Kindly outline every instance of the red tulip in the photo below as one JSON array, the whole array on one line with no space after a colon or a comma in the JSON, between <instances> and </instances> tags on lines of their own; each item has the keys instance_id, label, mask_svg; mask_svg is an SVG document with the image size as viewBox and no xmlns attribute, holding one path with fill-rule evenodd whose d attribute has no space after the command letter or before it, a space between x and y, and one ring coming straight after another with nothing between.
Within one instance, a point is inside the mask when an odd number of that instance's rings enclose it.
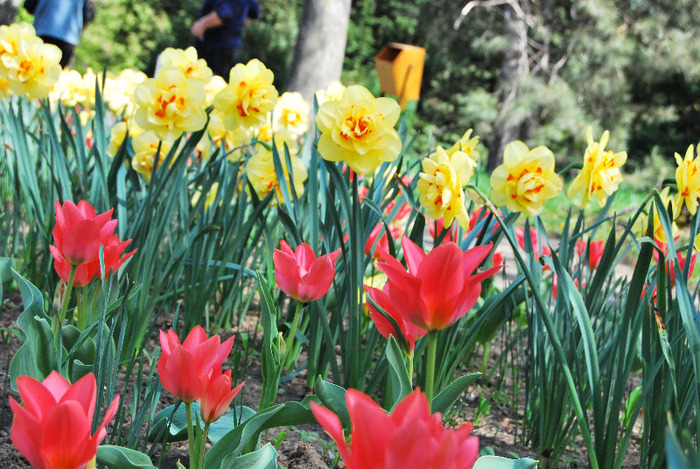
<instances>
[{"instance_id":1,"label":"red tulip","mask_svg":"<svg viewBox=\"0 0 700 469\"><path fill-rule=\"evenodd\" d=\"M332 411L312 402L311 405L314 416L335 442L344 461L347 469L397 469L412 468L467 469L472 467L478 456L479 446L478 437L470 435L472 424L468 422L457 429L444 429L440 413L432 414L425 394L416 389L399 403L391 414L387 413L371 398L357 390L351 389L346 392L346 401L352 426L350 442L350 446L346 443L339 418Z\"/></svg>"},{"instance_id":2,"label":"red tulip","mask_svg":"<svg viewBox=\"0 0 700 469\"><path fill-rule=\"evenodd\" d=\"M130 252L122 256L124 250L131 240L122 242L114 233L118 220L111 220L113 209L98 215L92 206L86 200L81 200L77 206L70 201L66 201L62 207L57 199L55 206L56 214L56 224L53 230L55 245L49 247L54 259L54 267L61 278L65 281L69 280L71 268L77 265L74 281L74 285L79 287L87 284L100 272L99 249L103 245L105 276L108 276L110 271L117 271L126 260L134 254L136 250Z\"/></svg>"},{"instance_id":3,"label":"red tulip","mask_svg":"<svg viewBox=\"0 0 700 469\"><path fill-rule=\"evenodd\" d=\"M275 276L278 287L290 296L300 302L305 303L318 299L327 293L332 285L335 272L335 262L340 254L340 250L335 251L317 258L308 244L302 242L294 252L283 239L280 244L282 250L274 249L273 258L275 269Z\"/></svg>"},{"instance_id":4,"label":"red tulip","mask_svg":"<svg viewBox=\"0 0 700 469\"><path fill-rule=\"evenodd\" d=\"M388 257L384 263L379 263L378 267L387 275L388 281L384 289L391 301L406 321L426 330L440 330L448 327L462 317L477 301L481 292L481 281L489 277L503 266L499 265L477 274L473 274L492 250L492 244L478 246L463 252L455 243L449 242L435 248L428 254L404 236L402 243L405 258L408 265L408 273L397 259ZM376 302L379 297L370 291L370 295Z\"/></svg>"},{"instance_id":5,"label":"red tulip","mask_svg":"<svg viewBox=\"0 0 700 469\"><path fill-rule=\"evenodd\" d=\"M106 413L103 421L93 435L90 434L96 402L96 382L93 374L89 373L73 385L56 371L52 371L50 375L42 382L28 376L17 377L17 385L24 407L10 396L10 406L15 416L11 432L11 441L35 469L82 469L95 458L97 447L106 435L105 427L113 418L116 413L119 400L118 395L112 402Z\"/></svg>"},{"instance_id":6,"label":"red tulip","mask_svg":"<svg viewBox=\"0 0 700 469\"><path fill-rule=\"evenodd\" d=\"M575 245L575 250L577 254L582 260L585 259L586 248L588 247L589 265L590 269L595 269L600 262L604 251L605 244L605 240L591 241L588 244L580 238Z\"/></svg>"},{"instance_id":7,"label":"red tulip","mask_svg":"<svg viewBox=\"0 0 700 469\"><path fill-rule=\"evenodd\" d=\"M203 395L200 397L200 408L202 421L206 423L211 423L217 420L223 416L231 403L241 389L245 382L231 389L232 383L231 370L227 370L222 373L221 368L217 366L210 377Z\"/></svg>"},{"instance_id":8,"label":"red tulip","mask_svg":"<svg viewBox=\"0 0 700 469\"><path fill-rule=\"evenodd\" d=\"M410 355L415 348L415 342L426 334L428 331L409 322L404 319L401 312L396 306L387 292L365 285L365 290L374 301L388 314L395 320L399 327L401 334L408 340L408 349L404 351ZM369 314L379 333L386 338L390 336L397 336L394 326L380 313L370 304L368 304Z\"/></svg>"},{"instance_id":9,"label":"red tulip","mask_svg":"<svg viewBox=\"0 0 700 469\"><path fill-rule=\"evenodd\" d=\"M158 364L159 377L165 389L186 403L195 401L204 394L210 379L215 369L220 368L232 349L234 336L222 343L219 335L215 335L209 338L203 328L198 324L188 335L182 344L172 328L168 332L160 331L161 355Z\"/></svg>"}]
</instances>

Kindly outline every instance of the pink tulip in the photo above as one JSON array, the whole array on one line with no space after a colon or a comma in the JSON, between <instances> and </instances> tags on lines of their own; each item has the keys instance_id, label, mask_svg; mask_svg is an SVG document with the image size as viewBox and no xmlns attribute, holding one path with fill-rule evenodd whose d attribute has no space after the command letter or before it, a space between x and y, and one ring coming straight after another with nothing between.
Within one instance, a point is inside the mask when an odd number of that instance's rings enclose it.
<instances>
[{"instance_id":1,"label":"pink tulip","mask_svg":"<svg viewBox=\"0 0 700 469\"><path fill-rule=\"evenodd\" d=\"M119 400L118 396L113 400L106 413L103 421L94 434L90 434L96 402L96 380L91 372L73 385L56 371L52 371L50 375L42 382L27 376L17 377L17 385L24 407L10 396L10 406L15 416L11 432L11 441L35 469L82 469L95 458L97 447L106 435L105 427L115 416Z\"/></svg>"},{"instance_id":2,"label":"pink tulip","mask_svg":"<svg viewBox=\"0 0 700 469\"><path fill-rule=\"evenodd\" d=\"M206 423L211 423L222 417L226 412L230 404L238 394L245 382L244 382L232 389L231 369L224 372L219 368L215 368L200 399L201 419Z\"/></svg>"},{"instance_id":3,"label":"pink tulip","mask_svg":"<svg viewBox=\"0 0 700 469\"><path fill-rule=\"evenodd\" d=\"M283 239L280 244L282 250L274 249L273 256L276 282L279 288L293 298L302 303L307 303L321 297L327 293L332 285L335 272L335 262L340 254L340 250L316 258L315 254L309 245L305 243L300 244L294 252Z\"/></svg>"},{"instance_id":4,"label":"pink tulip","mask_svg":"<svg viewBox=\"0 0 700 469\"><path fill-rule=\"evenodd\" d=\"M585 259L586 248L588 247L589 265L589 269L595 269L601 261L605 245L605 240L592 241L588 244L580 238L575 245L575 250L577 254L582 260Z\"/></svg>"},{"instance_id":5,"label":"pink tulip","mask_svg":"<svg viewBox=\"0 0 700 469\"><path fill-rule=\"evenodd\" d=\"M332 411L312 402L311 407L316 419L335 442L344 461L347 469L399 469L412 468L467 469L472 467L478 456L479 448L478 437L470 435L472 424L468 422L457 429L444 429L440 413L432 414L425 394L416 389L399 403L391 414L387 413L371 398L357 390L351 389L346 392L346 401L352 427L349 447L346 442L339 418Z\"/></svg>"},{"instance_id":6,"label":"pink tulip","mask_svg":"<svg viewBox=\"0 0 700 469\"><path fill-rule=\"evenodd\" d=\"M221 344L220 335L215 335L209 338L203 328L198 324L188 335L182 344L172 328L168 332L160 331L161 355L158 364L158 371L161 382L166 390L188 404L202 397L206 390L210 378L216 369L220 367L230 353L234 340L233 336Z\"/></svg>"}]
</instances>

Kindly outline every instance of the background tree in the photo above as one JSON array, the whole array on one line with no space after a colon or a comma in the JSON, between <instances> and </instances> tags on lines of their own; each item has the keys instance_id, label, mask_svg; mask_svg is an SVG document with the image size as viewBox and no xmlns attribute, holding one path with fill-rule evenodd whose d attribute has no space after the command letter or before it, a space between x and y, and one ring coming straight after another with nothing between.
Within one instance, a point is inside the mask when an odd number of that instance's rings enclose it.
<instances>
[{"instance_id":1,"label":"background tree","mask_svg":"<svg viewBox=\"0 0 700 469\"><path fill-rule=\"evenodd\" d=\"M291 67L287 90L300 92L309 102L313 102L313 95L316 90L326 88L332 82L340 79L343 67L351 0L305 0L300 22L294 55Z\"/></svg>"},{"instance_id":2,"label":"background tree","mask_svg":"<svg viewBox=\"0 0 700 469\"><path fill-rule=\"evenodd\" d=\"M0 0L0 25L7 25L13 23L16 17L19 8L23 0Z\"/></svg>"}]
</instances>

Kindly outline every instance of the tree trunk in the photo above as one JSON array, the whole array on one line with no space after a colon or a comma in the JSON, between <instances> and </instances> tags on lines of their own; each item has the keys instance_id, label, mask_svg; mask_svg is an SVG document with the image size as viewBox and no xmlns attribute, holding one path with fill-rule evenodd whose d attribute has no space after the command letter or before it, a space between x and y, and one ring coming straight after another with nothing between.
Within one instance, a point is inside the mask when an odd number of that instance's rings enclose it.
<instances>
[{"instance_id":1,"label":"tree trunk","mask_svg":"<svg viewBox=\"0 0 700 469\"><path fill-rule=\"evenodd\" d=\"M22 0L0 0L0 25L8 25L13 23Z\"/></svg>"},{"instance_id":2,"label":"tree trunk","mask_svg":"<svg viewBox=\"0 0 700 469\"><path fill-rule=\"evenodd\" d=\"M299 31L287 90L300 92L309 102L313 104L313 95L318 90L327 88L332 81L340 80L345 52L348 25L350 14L351 0L305 0L299 27Z\"/></svg>"},{"instance_id":3,"label":"tree trunk","mask_svg":"<svg viewBox=\"0 0 700 469\"><path fill-rule=\"evenodd\" d=\"M505 53L501 71L501 78L502 88L499 94L498 113L494 126L494 137L489 147L489 154L487 164L487 171L492 171L501 163L505 146L509 143L520 138L522 119L513 119L512 107L520 93L521 80L528 74L527 47L527 26L524 20L516 14L512 7L508 6L505 13L506 36L508 40L508 45Z\"/></svg>"}]
</instances>

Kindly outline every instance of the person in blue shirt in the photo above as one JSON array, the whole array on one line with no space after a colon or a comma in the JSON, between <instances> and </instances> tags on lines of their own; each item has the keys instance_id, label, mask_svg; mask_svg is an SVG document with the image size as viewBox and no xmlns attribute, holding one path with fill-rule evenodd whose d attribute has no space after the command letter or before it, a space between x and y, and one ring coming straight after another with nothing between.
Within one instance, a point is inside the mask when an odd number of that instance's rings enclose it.
<instances>
[{"instance_id":1,"label":"person in blue shirt","mask_svg":"<svg viewBox=\"0 0 700 469\"><path fill-rule=\"evenodd\" d=\"M239 63L242 57L242 34L244 26L260 16L260 7L256 0L204 0L197 19L192 25L191 30L196 39L196 48L200 58L204 58L214 74L218 75L227 80L232 67Z\"/></svg>"},{"instance_id":2,"label":"person in blue shirt","mask_svg":"<svg viewBox=\"0 0 700 469\"><path fill-rule=\"evenodd\" d=\"M58 46L62 53L60 64L63 68L72 66L74 55L74 50L78 43L84 24L84 16L88 7L86 0L26 0L24 4L25 9L34 16L33 24L37 34L44 42Z\"/></svg>"}]
</instances>

